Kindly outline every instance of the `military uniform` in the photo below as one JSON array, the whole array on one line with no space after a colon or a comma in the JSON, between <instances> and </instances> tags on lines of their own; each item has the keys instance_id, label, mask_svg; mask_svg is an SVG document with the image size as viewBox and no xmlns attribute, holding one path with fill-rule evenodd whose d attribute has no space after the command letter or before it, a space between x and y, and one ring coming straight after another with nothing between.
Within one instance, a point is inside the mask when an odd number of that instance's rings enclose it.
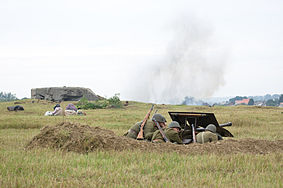
<instances>
[{"instance_id":1,"label":"military uniform","mask_svg":"<svg viewBox=\"0 0 283 188\"><path fill-rule=\"evenodd\" d=\"M196 139L197 143L205 143L209 142L216 141L218 140L218 136L214 133L209 131L204 131L206 132L201 132L197 134Z\"/></svg>"},{"instance_id":2,"label":"military uniform","mask_svg":"<svg viewBox=\"0 0 283 188\"><path fill-rule=\"evenodd\" d=\"M158 128L157 128L152 120L149 120L145 123L143 131L144 133L144 139L151 141L153 134ZM136 139L138 134L140 130L140 125L141 127L142 122L139 122L137 123L129 129L127 133L124 135L131 138Z\"/></svg>"},{"instance_id":3,"label":"military uniform","mask_svg":"<svg viewBox=\"0 0 283 188\"><path fill-rule=\"evenodd\" d=\"M165 135L169 140L170 142L175 143L181 144L183 143L182 141L180 132L176 132L175 130L171 128L167 128L166 130L165 128Z\"/></svg>"},{"instance_id":4,"label":"military uniform","mask_svg":"<svg viewBox=\"0 0 283 188\"><path fill-rule=\"evenodd\" d=\"M181 144L183 143L181 137L179 133L177 132L172 128L166 128L164 131L164 133L167 138L170 142L175 143ZM155 142L165 142L159 130L158 130L154 132L152 137L152 141Z\"/></svg>"},{"instance_id":5,"label":"military uniform","mask_svg":"<svg viewBox=\"0 0 283 188\"><path fill-rule=\"evenodd\" d=\"M153 133L152 140L151 141L156 143L160 143L165 142L159 130L157 130Z\"/></svg>"}]
</instances>

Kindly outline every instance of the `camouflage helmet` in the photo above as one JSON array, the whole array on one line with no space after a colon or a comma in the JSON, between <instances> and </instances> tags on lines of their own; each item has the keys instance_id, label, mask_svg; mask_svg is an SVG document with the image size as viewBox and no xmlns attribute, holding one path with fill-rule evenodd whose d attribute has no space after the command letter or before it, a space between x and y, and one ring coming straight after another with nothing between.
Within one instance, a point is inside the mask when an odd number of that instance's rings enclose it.
<instances>
[{"instance_id":1,"label":"camouflage helmet","mask_svg":"<svg viewBox=\"0 0 283 188\"><path fill-rule=\"evenodd\" d=\"M178 122L176 121L172 121L169 125L168 127L171 128L177 128L181 129L181 128Z\"/></svg>"},{"instance_id":2,"label":"camouflage helmet","mask_svg":"<svg viewBox=\"0 0 283 188\"><path fill-rule=\"evenodd\" d=\"M157 113L153 115L152 120L155 120L159 122L164 122L162 123L166 122L166 121L165 117L160 114Z\"/></svg>"},{"instance_id":3,"label":"camouflage helmet","mask_svg":"<svg viewBox=\"0 0 283 188\"><path fill-rule=\"evenodd\" d=\"M206 128L205 130L208 131L215 133L216 133L216 126L213 124L209 124Z\"/></svg>"}]
</instances>

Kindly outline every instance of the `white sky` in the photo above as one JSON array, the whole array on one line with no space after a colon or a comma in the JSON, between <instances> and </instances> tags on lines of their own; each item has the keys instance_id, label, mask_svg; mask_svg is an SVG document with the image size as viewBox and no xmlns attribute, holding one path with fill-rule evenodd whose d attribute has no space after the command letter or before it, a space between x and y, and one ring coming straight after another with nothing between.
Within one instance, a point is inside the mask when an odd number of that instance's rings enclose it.
<instances>
[{"instance_id":1,"label":"white sky","mask_svg":"<svg viewBox=\"0 0 283 188\"><path fill-rule=\"evenodd\" d=\"M83 0L79 1L69 0L28 0L24 1L18 0L0 1L0 91L15 93L18 98L30 97L30 88L64 86L77 86L90 88L98 95L110 97L119 92L123 100L144 100L131 95L127 88L135 88L135 80L141 69L149 70L151 66L166 56L168 43L173 39L175 22L184 16L194 19L202 25L208 25L212 30L213 44L211 48L222 49L227 59L224 77L225 83L211 96L261 95L268 94L283 93L283 0L235 0L231 1L219 0L156 0L152 1L148 0L139 1L133 0Z\"/></svg>"}]
</instances>

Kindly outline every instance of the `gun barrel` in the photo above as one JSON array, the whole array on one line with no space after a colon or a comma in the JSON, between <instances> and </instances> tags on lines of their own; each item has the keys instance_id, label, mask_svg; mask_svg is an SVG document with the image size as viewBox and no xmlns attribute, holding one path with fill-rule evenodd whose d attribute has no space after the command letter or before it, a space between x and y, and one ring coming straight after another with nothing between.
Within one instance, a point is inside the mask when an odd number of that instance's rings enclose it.
<instances>
[{"instance_id":1,"label":"gun barrel","mask_svg":"<svg viewBox=\"0 0 283 188\"><path fill-rule=\"evenodd\" d=\"M196 128L196 131L200 132L205 131L205 128L201 127L197 127L199 128Z\"/></svg>"},{"instance_id":2,"label":"gun barrel","mask_svg":"<svg viewBox=\"0 0 283 188\"><path fill-rule=\"evenodd\" d=\"M219 124L220 127L232 126L232 122L227 122L229 123Z\"/></svg>"}]
</instances>

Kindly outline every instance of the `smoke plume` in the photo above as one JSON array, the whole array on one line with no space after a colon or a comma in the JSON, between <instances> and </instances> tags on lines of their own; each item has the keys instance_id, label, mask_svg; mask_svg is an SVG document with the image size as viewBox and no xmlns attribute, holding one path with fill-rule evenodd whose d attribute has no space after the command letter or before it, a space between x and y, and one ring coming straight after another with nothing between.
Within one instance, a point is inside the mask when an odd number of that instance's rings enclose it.
<instances>
[{"instance_id":1,"label":"smoke plume","mask_svg":"<svg viewBox=\"0 0 283 188\"><path fill-rule=\"evenodd\" d=\"M157 103L180 104L186 96L190 96L200 99L200 98L212 96L213 94L224 82L225 57L222 52L213 41L212 29L206 24L205 26L186 18L182 20L174 25L174 34L171 41L168 46L166 56L149 67L145 67L141 72L142 77L135 79L135 96L138 100Z\"/></svg>"}]
</instances>

